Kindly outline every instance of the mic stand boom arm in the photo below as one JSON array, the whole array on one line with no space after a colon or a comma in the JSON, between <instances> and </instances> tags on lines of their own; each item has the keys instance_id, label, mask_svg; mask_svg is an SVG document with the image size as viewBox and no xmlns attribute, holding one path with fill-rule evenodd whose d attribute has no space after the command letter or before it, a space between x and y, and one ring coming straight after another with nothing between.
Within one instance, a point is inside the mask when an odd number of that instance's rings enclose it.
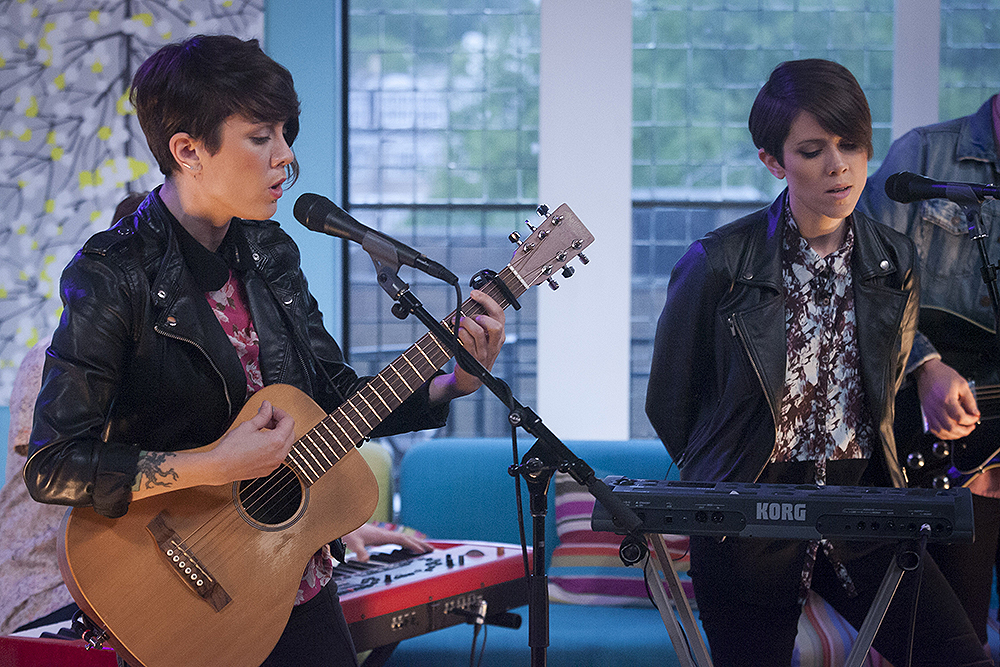
<instances>
[{"instance_id":1,"label":"mic stand boom arm","mask_svg":"<svg viewBox=\"0 0 1000 667\"><path fill-rule=\"evenodd\" d=\"M492 375L479 361L460 344L455 334L430 315L397 274L398 262L395 250L387 243L367 239L363 246L370 255L377 271L377 282L397 304L392 308L395 315L404 317L411 312L425 325L438 342L449 350L463 369L477 378L508 407L510 424L523 428L538 440L522 459L522 466L512 466L511 474L524 476L530 493L530 504L533 521L533 567L529 579L529 641L533 667L545 667L548 642L548 595L545 568L545 517L547 510L546 490L555 468L564 469L593 495L621 524L630 534L637 534L642 522L610 489L583 460L576 456L547 428L532 410L517 403L506 383Z\"/></svg>"}]
</instances>

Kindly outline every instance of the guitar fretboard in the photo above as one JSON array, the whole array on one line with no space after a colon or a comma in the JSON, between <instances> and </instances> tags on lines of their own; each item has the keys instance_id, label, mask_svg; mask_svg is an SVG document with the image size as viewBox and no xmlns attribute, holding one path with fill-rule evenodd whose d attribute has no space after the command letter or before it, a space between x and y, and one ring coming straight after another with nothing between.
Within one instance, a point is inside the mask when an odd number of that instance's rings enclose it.
<instances>
[{"instance_id":1,"label":"guitar fretboard","mask_svg":"<svg viewBox=\"0 0 1000 667\"><path fill-rule=\"evenodd\" d=\"M312 485L348 452L355 447L397 408L440 369L453 355L432 333L427 333L295 443L285 462L295 469L307 485ZM497 280L502 280L515 298L526 291L529 285L509 266L497 275ZM492 281L481 289L505 309L509 304L500 288ZM486 312L479 303L470 298L462 304L462 316L474 316ZM448 328L455 315L454 310L443 322Z\"/></svg>"}]
</instances>

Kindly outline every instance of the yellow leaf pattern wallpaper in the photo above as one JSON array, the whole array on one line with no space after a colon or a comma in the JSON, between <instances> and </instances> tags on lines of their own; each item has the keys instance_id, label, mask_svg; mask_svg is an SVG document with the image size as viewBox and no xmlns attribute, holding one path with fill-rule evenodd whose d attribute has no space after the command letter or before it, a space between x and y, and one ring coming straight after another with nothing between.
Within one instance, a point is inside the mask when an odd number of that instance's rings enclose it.
<instances>
[{"instance_id":1,"label":"yellow leaf pattern wallpaper","mask_svg":"<svg viewBox=\"0 0 1000 667\"><path fill-rule=\"evenodd\" d=\"M0 405L7 405L15 372L26 351L56 328L61 311L58 281L63 268L90 235L110 225L115 206L129 193L151 189L162 180L128 100L128 86L137 66L159 47L195 34L229 34L263 40L265 0L0 0Z\"/></svg>"}]
</instances>

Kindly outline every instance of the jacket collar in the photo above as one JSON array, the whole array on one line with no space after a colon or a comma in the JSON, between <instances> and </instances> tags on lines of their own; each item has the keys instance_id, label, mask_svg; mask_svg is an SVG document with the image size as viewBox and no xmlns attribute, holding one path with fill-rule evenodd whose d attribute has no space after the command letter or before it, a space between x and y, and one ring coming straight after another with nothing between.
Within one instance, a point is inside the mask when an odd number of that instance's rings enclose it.
<instances>
[{"instance_id":1,"label":"jacket collar","mask_svg":"<svg viewBox=\"0 0 1000 667\"><path fill-rule=\"evenodd\" d=\"M991 97L973 114L964 118L962 122L956 147L956 156L958 160L974 160L993 164L996 169L1000 170L1000 162L998 158L993 129L992 114L993 97Z\"/></svg>"},{"instance_id":2,"label":"jacket collar","mask_svg":"<svg viewBox=\"0 0 1000 667\"><path fill-rule=\"evenodd\" d=\"M757 226L749 238L746 249L741 258L736 278L738 282L750 285L765 286L780 292L782 283L781 247L783 228L782 212L788 194L787 187L767 210L765 216L766 224ZM857 278L863 280L893 273L896 267L892 257L873 227L874 223L856 210L849 218L855 233L855 241L851 264Z\"/></svg>"},{"instance_id":3,"label":"jacket collar","mask_svg":"<svg viewBox=\"0 0 1000 667\"><path fill-rule=\"evenodd\" d=\"M776 291L781 289L781 256L782 212L787 193L787 187L765 212L765 225L755 225L739 262L735 280L744 284L770 287Z\"/></svg>"},{"instance_id":4,"label":"jacket collar","mask_svg":"<svg viewBox=\"0 0 1000 667\"><path fill-rule=\"evenodd\" d=\"M203 292L220 289L228 278L230 268L242 272L255 268L259 270L269 263L269 258L261 247L247 238L244 221L235 217L218 251L213 253L200 244L176 219L159 196L158 186L141 206L143 222L149 225L161 244L158 249L162 256L159 269L152 283L152 300L159 306L164 306L177 285L184 267L188 269Z\"/></svg>"}]
</instances>

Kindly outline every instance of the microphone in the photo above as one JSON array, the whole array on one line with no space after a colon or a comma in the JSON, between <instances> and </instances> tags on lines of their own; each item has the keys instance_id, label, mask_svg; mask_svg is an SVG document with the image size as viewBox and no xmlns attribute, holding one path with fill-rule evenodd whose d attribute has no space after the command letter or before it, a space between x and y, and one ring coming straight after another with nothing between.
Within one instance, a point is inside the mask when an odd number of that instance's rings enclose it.
<instances>
[{"instance_id":1,"label":"microphone","mask_svg":"<svg viewBox=\"0 0 1000 667\"><path fill-rule=\"evenodd\" d=\"M293 209L293 216L308 229L356 242L371 252L365 240L380 241L379 245L388 244L395 253L400 264L406 265L453 285L458 284L458 278L444 266L430 259L408 246L362 224L327 198L314 193L304 193L297 199Z\"/></svg>"},{"instance_id":2,"label":"microphone","mask_svg":"<svg viewBox=\"0 0 1000 667\"><path fill-rule=\"evenodd\" d=\"M981 201L986 198L997 198L1000 193L1000 188L993 185L985 185L968 183L935 181L924 176L903 171L889 176L885 183L885 192L890 199L902 203L908 203L927 199L944 198L960 203L966 203L969 190Z\"/></svg>"}]
</instances>

